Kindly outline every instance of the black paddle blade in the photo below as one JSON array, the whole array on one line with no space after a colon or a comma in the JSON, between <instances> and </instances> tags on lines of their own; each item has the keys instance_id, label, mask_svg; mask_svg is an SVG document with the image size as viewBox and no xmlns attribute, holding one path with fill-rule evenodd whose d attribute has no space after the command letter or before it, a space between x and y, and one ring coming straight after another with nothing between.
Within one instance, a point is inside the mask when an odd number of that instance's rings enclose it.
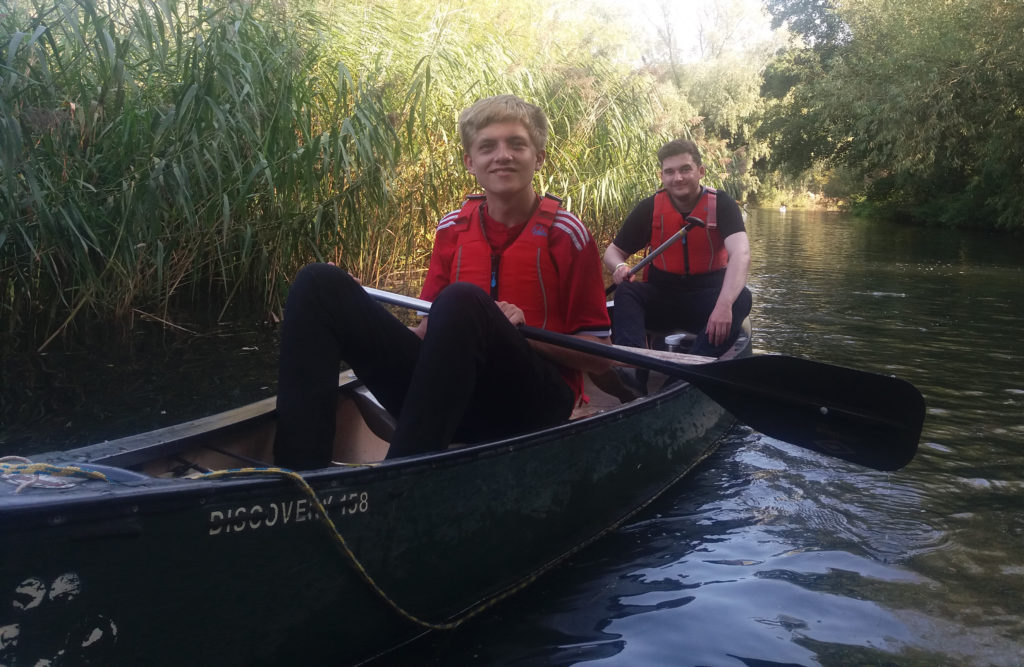
<instances>
[{"instance_id":1,"label":"black paddle blade","mask_svg":"<svg viewBox=\"0 0 1024 667\"><path fill-rule=\"evenodd\" d=\"M585 352L685 380L705 393L741 421L762 433L793 444L880 470L896 470L907 464L915 455L923 424L925 407L923 397L913 385L900 379L782 355L759 355L698 365L681 364L644 355L642 350L609 346L529 326L520 326L525 337Z\"/></svg>"},{"instance_id":2,"label":"black paddle blade","mask_svg":"<svg viewBox=\"0 0 1024 667\"><path fill-rule=\"evenodd\" d=\"M792 357L773 355L759 355L690 368L693 373L713 377L715 381L692 380L693 384L718 402L741 421L766 435L816 451L880 470L896 470L910 462L916 453L925 415L925 403L922 395L912 384L900 379Z\"/></svg>"}]
</instances>

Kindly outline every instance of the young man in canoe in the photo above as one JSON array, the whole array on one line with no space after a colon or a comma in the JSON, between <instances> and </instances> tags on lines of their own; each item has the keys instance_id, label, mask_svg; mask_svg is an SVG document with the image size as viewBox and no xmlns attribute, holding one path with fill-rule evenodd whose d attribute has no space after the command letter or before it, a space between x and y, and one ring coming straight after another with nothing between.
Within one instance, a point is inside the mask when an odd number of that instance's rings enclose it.
<instances>
[{"instance_id":1,"label":"young man in canoe","mask_svg":"<svg viewBox=\"0 0 1024 667\"><path fill-rule=\"evenodd\" d=\"M646 330L687 329L698 334L690 353L708 356L720 356L734 343L751 308L751 294L745 285L750 261L749 243L741 213L735 201L726 194L700 184L706 172L696 145L688 140L673 140L658 150L662 190L640 202L628 216L604 255L604 263L618 286L614 297L613 332L615 344L646 348ZM650 263L646 282L634 281L627 259L639 250L657 248L685 226L690 215L699 218L705 225L693 228ZM637 390L633 369L617 369Z\"/></svg>"},{"instance_id":2,"label":"young man in canoe","mask_svg":"<svg viewBox=\"0 0 1024 667\"><path fill-rule=\"evenodd\" d=\"M524 324L607 343L611 328L605 305L598 248L586 227L555 198L536 194L531 181L546 157L547 119L539 108L508 94L478 101L462 113L458 122L466 169L475 176L485 194L471 197L440 221L421 298L433 302L429 316L411 330L370 297L349 274L329 264L311 264L301 270L290 288L282 327L278 404L279 423L274 448L276 464L295 469L321 468L330 464L335 425L335 404L339 363L345 360L398 422L387 456L391 458L444 449L452 442L479 442L554 425L568 418L582 393L582 371L605 372L611 364L605 359L525 339L515 327Z\"/></svg>"}]
</instances>

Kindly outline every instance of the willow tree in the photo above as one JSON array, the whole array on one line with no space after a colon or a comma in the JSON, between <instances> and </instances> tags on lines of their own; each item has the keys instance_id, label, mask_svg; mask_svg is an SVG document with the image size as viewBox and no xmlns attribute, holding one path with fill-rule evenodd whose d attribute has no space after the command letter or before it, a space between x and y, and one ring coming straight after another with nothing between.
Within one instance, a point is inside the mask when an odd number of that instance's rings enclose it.
<instances>
[{"instance_id":1,"label":"willow tree","mask_svg":"<svg viewBox=\"0 0 1024 667\"><path fill-rule=\"evenodd\" d=\"M658 39L645 50L645 58L664 81L674 86L678 105L689 120L691 132L697 138L709 166L708 182L723 187L739 200L755 200L762 185L754 163L766 156L766 142L756 134L763 112L759 91L763 69L773 53L777 36L767 33L768 19L758 4L743 0L711 0L696 7L660 0L657 33Z\"/></svg>"},{"instance_id":2,"label":"willow tree","mask_svg":"<svg viewBox=\"0 0 1024 667\"><path fill-rule=\"evenodd\" d=\"M774 158L796 171L821 164L839 166L852 177L853 197L876 213L937 223L1020 229L1024 222L1024 109L1021 98L1024 89L1024 4L992 0L935 3L927 0L908 0L897 7L886 0L846 0L831 9L844 27L826 51L820 41L809 49L783 54L772 69L765 86L781 93L770 124Z\"/></svg>"},{"instance_id":3,"label":"willow tree","mask_svg":"<svg viewBox=\"0 0 1024 667\"><path fill-rule=\"evenodd\" d=\"M888 209L933 222L1024 229L1024 58L1024 3L995 0L973 0L938 4L917 0L895 11L881 0L860 0L844 13L855 37L846 56L823 91L832 104L850 109L851 139L844 160L869 178L869 194ZM879 59L880 51L891 55Z\"/></svg>"}]
</instances>

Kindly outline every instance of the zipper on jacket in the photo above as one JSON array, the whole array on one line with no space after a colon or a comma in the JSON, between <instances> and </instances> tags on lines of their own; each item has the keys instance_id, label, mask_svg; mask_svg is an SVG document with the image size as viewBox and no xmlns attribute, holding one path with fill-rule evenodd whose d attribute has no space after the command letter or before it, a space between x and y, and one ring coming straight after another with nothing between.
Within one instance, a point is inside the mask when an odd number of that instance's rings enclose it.
<instances>
[{"instance_id":1,"label":"zipper on jacket","mask_svg":"<svg viewBox=\"0 0 1024 667\"><path fill-rule=\"evenodd\" d=\"M498 300L498 273L500 262L500 255L492 254L491 257L491 269L490 292L493 299Z\"/></svg>"}]
</instances>

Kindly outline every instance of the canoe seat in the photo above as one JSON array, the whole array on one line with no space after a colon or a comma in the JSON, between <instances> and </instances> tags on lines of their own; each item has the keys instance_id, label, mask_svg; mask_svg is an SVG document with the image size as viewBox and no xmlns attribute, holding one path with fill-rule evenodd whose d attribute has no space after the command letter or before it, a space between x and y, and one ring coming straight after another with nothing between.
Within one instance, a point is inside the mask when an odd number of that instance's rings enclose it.
<instances>
[{"instance_id":1,"label":"canoe seat","mask_svg":"<svg viewBox=\"0 0 1024 667\"><path fill-rule=\"evenodd\" d=\"M664 331L647 330L648 349L657 350L684 354L689 353L697 337L696 333L680 329L662 330ZM749 316L742 322L739 338L750 338L752 327ZM648 384L650 375L649 371L642 369L638 369L638 378L643 384Z\"/></svg>"},{"instance_id":2,"label":"canoe seat","mask_svg":"<svg viewBox=\"0 0 1024 667\"><path fill-rule=\"evenodd\" d=\"M647 330L648 349L660 350L683 353L688 353L697 337L695 333L688 331L675 329L677 330L656 331L652 330Z\"/></svg>"},{"instance_id":3,"label":"canoe seat","mask_svg":"<svg viewBox=\"0 0 1024 667\"><path fill-rule=\"evenodd\" d=\"M679 329L671 329L669 330L647 330L648 349L671 351L669 352L688 353L697 337L697 333ZM748 315L742 323L740 336L750 336L752 329L751 321Z\"/></svg>"},{"instance_id":4,"label":"canoe seat","mask_svg":"<svg viewBox=\"0 0 1024 667\"><path fill-rule=\"evenodd\" d=\"M336 416L335 442L333 448L332 461L346 464L376 462L384 459L396 426L396 421L365 386L360 383L341 395Z\"/></svg>"}]
</instances>

